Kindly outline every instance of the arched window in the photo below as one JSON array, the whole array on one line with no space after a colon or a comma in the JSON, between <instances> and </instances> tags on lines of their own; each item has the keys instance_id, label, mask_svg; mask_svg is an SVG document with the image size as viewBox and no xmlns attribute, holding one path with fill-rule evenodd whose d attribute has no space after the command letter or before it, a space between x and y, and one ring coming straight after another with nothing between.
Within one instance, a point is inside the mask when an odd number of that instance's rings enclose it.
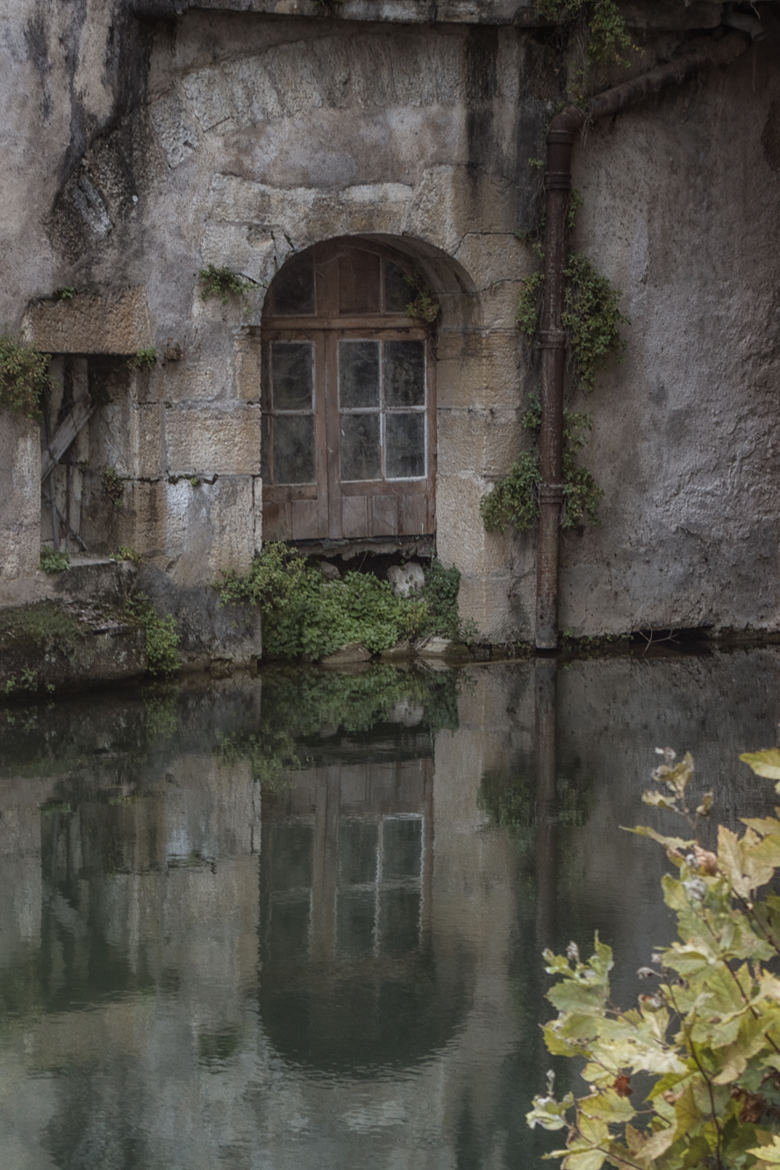
<instances>
[{"instance_id":1,"label":"arched window","mask_svg":"<svg viewBox=\"0 0 780 1170\"><path fill-rule=\"evenodd\" d=\"M434 533L434 399L429 325L409 313L416 277L409 263L399 255L373 243L338 240L313 247L289 260L273 281L266 300L263 325L263 539L302 540L410 537Z\"/></svg>"}]
</instances>

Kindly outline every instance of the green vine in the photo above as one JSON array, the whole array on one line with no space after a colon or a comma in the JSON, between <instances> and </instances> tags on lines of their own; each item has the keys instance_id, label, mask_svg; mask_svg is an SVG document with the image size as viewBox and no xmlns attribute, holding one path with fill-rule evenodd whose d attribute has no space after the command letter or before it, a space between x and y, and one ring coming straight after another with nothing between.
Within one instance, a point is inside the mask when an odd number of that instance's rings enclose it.
<instances>
[{"instance_id":1,"label":"green vine","mask_svg":"<svg viewBox=\"0 0 780 1170\"><path fill-rule=\"evenodd\" d=\"M554 22L569 36L581 29L586 30L588 59L597 64L625 64L626 56L636 48L628 33L625 21L615 0L536 0L535 8L538 14Z\"/></svg>"},{"instance_id":2,"label":"green vine","mask_svg":"<svg viewBox=\"0 0 780 1170\"><path fill-rule=\"evenodd\" d=\"M136 622L144 629L146 646L147 672L154 676L168 676L177 672L181 665L178 653L180 639L177 631L174 617L170 614L164 617L158 616L149 597L140 591L128 599L124 608L128 617Z\"/></svg>"},{"instance_id":3,"label":"green vine","mask_svg":"<svg viewBox=\"0 0 780 1170\"><path fill-rule=\"evenodd\" d=\"M39 417L41 396L48 385L48 373L49 357L31 347L5 336L0 336L0 409L4 409L34 420Z\"/></svg>"},{"instance_id":4,"label":"green vine","mask_svg":"<svg viewBox=\"0 0 780 1170\"><path fill-rule=\"evenodd\" d=\"M612 353L620 352L623 345L620 329L629 320L618 309L618 294L607 278L597 272L591 261L580 253L570 251L564 272L566 282L562 315L562 323L567 333L574 385L588 392L593 389L597 372ZM543 274L540 268L522 283L515 321L520 331L531 338L538 330L540 296L543 282Z\"/></svg>"},{"instance_id":5,"label":"green vine","mask_svg":"<svg viewBox=\"0 0 780 1170\"><path fill-rule=\"evenodd\" d=\"M137 350L128 360L128 365L132 368L139 370L147 370L153 368L156 364L158 360L158 353L155 347L144 347Z\"/></svg>"},{"instance_id":6,"label":"green vine","mask_svg":"<svg viewBox=\"0 0 780 1170\"><path fill-rule=\"evenodd\" d=\"M112 467L106 467L103 472L101 478L101 484L104 492L109 497L113 504L117 504L121 500L123 493L123 482L116 470Z\"/></svg>"},{"instance_id":7,"label":"green vine","mask_svg":"<svg viewBox=\"0 0 780 1170\"><path fill-rule=\"evenodd\" d=\"M198 277L201 299L205 301L214 298L219 298L223 303L227 303L232 296L241 296L254 286L255 282L226 266L220 267L210 264L198 271Z\"/></svg>"},{"instance_id":8,"label":"green vine","mask_svg":"<svg viewBox=\"0 0 780 1170\"><path fill-rule=\"evenodd\" d=\"M539 488L542 481L538 453L535 449L522 452L506 476L495 484L492 491L480 502L480 510L486 530L502 533L509 527L522 532L532 527L539 517ZM591 473L577 463L577 454L585 444L587 432L593 427L588 414L564 410L562 463L563 503L560 522L561 528L568 529L584 523L598 524L598 509L603 493ZM532 396L522 420L523 428L537 438L541 425L541 405L537 396Z\"/></svg>"},{"instance_id":9,"label":"green vine","mask_svg":"<svg viewBox=\"0 0 780 1170\"><path fill-rule=\"evenodd\" d=\"M611 354L619 352L623 346L619 327L628 320L618 309L618 295L608 279L596 271L591 261L582 254L571 252L564 270L566 283L562 316L562 323L568 334L569 346L573 360L575 383L588 393L593 389L596 373Z\"/></svg>"},{"instance_id":10,"label":"green vine","mask_svg":"<svg viewBox=\"0 0 780 1170\"><path fill-rule=\"evenodd\" d=\"M70 558L68 552L59 552L51 548L46 547L41 549L40 558L40 567L42 571L48 574L55 574L67 570L70 566Z\"/></svg>"},{"instance_id":11,"label":"green vine","mask_svg":"<svg viewBox=\"0 0 780 1170\"><path fill-rule=\"evenodd\" d=\"M414 295L406 306L406 312L409 317L422 320L429 324L436 320L440 311L440 305L427 285L419 276L404 275L404 280Z\"/></svg>"}]
</instances>

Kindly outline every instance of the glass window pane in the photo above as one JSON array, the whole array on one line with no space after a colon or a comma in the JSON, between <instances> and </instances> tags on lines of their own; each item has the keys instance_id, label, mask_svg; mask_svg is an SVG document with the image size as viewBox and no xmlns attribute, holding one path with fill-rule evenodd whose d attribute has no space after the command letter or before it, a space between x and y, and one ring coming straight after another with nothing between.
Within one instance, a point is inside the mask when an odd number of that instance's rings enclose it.
<instances>
[{"instance_id":1,"label":"glass window pane","mask_svg":"<svg viewBox=\"0 0 780 1170\"><path fill-rule=\"evenodd\" d=\"M267 938L268 949L271 957L287 962L294 956L303 956L308 952L310 909L310 898L308 894L288 899L274 899L272 905L270 928Z\"/></svg>"},{"instance_id":2,"label":"glass window pane","mask_svg":"<svg viewBox=\"0 0 780 1170\"><path fill-rule=\"evenodd\" d=\"M380 291L380 259L376 254L353 249L339 258L339 310L341 314L353 313L358 314L379 312L380 307L379 299Z\"/></svg>"},{"instance_id":3,"label":"glass window pane","mask_svg":"<svg viewBox=\"0 0 780 1170\"><path fill-rule=\"evenodd\" d=\"M308 889L312 883L313 830L311 826L295 823L276 823L271 826L270 841L270 888L272 892L290 891L302 888Z\"/></svg>"},{"instance_id":4,"label":"glass window pane","mask_svg":"<svg viewBox=\"0 0 780 1170\"><path fill-rule=\"evenodd\" d=\"M314 276L313 258L310 254L293 257L287 261L274 280L272 289L273 295L272 311L278 315L313 315L315 311Z\"/></svg>"},{"instance_id":5,"label":"glass window pane","mask_svg":"<svg viewBox=\"0 0 780 1170\"><path fill-rule=\"evenodd\" d=\"M372 952L374 940L374 923L376 910L374 890L369 892L351 891L340 891L338 897L337 942L337 950L339 954L349 956L363 955Z\"/></svg>"},{"instance_id":6,"label":"glass window pane","mask_svg":"<svg viewBox=\"0 0 780 1170\"><path fill-rule=\"evenodd\" d=\"M416 412L388 413L385 420L386 432L386 478L391 479L418 478L425 476L425 417L422 411Z\"/></svg>"},{"instance_id":7,"label":"glass window pane","mask_svg":"<svg viewBox=\"0 0 780 1170\"><path fill-rule=\"evenodd\" d=\"M390 261L385 261L385 277L384 282L385 312L405 313L407 306L413 299L413 293L409 279L400 267Z\"/></svg>"},{"instance_id":8,"label":"glass window pane","mask_svg":"<svg viewBox=\"0 0 780 1170\"><path fill-rule=\"evenodd\" d=\"M339 341L339 384L340 404L342 408L374 406L379 406L379 343L373 340Z\"/></svg>"},{"instance_id":9,"label":"glass window pane","mask_svg":"<svg viewBox=\"0 0 780 1170\"><path fill-rule=\"evenodd\" d=\"M425 402L425 372L424 341L408 340L406 341L388 341L384 343L383 352L384 369L383 367L385 404L391 407L402 406L422 406Z\"/></svg>"},{"instance_id":10,"label":"glass window pane","mask_svg":"<svg viewBox=\"0 0 780 1170\"><path fill-rule=\"evenodd\" d=\"M341 480L370 480L380 478L379 415L375 413L341 414Z\"/></svg>"},{"instance_id":11,"label":"glass window pane","mask_svg":"<svg viewBox=\"0 0 780 1170\"><path fill-rule=\"evenodd\" d=\"M339 877L341 885L367 884L375 882L377 866L377 840L378 834L376 822L356 820L341 820L339 828Z\"/></svg>"},{"instance_id":12,"label":"glass window pane","mask_svg":"<svg viewBox=\"0 0 780 1170\"><path fill-rule=\"evenodd\" d=\"M273 451L274 483L281 484L310 483L314 481L314 438L313 415L281 415L275 417L273 423Z\"/></svg>"},{"instance_id":13,"label":"glass window pane","mask_svg":"<svg viewBox=\"0 0 780 1170\"><path fill-rule=\"evenodd\" d=\"M383 875L384 879L397 878L419 878L422 852L421 828L422 820L418 818L393 818L385 818L383 825Z\"/></svg>"},{"instance_id":14,"label":"glass window pane","mask_svg":"<svg viewBox=\"0 0 780 1170\"><path fill-rule=\"evenodd\" d=\"M271 349L271 371L272 405L275 410L312 409L313 374L313 345L309 342L273 341Z\"/></svg>"},{"instance_id":15,"label":"glass window pane","mask_svg":"<svg viewBox=\"0 0 780 1170\"><path fill-rule=\"evenodd\" d=\"M384 953L402 954L414 950L419 943L420 899L420 890L413 888L391 888L383 890L380 896L380 914L381 948Z\"/></svg>"}]
</instances>

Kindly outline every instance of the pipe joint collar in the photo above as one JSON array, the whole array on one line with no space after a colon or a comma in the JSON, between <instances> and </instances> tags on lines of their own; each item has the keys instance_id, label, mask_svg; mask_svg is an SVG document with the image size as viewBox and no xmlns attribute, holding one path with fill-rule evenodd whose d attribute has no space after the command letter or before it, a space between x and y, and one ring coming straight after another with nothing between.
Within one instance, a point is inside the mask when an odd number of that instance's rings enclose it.
<instances>
[{"instance_id":1,"label":"pipe joint collar","mask_svg":"<svg viewBox=\"0 0 780 1170\"><path fill-rule=\"evenodd\" d=\"M559 505L563 502L564 485L561 483L541 483L538 488L540 505Z\"/></svg>"},{"instance_id":2,"label":"pipe joint collar","mask_svg":"<svg viewBox=\"0 0 780 1170\"><path fill-rule=\"evenodd\" d=\"M545 171L544 180L546 190L570 190L572 183L570 169L563 171Z\"/></svg>"}]
</instances>

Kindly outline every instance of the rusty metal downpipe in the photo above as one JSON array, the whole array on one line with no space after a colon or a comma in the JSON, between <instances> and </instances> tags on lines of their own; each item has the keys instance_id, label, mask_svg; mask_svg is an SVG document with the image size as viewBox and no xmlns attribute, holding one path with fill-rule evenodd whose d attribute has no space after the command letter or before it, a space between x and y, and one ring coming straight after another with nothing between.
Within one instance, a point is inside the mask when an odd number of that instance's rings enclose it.
<instances>
[{"instance_id":1,"label":"rusty metal downpipe","mask_svg":"<svg viewBox=\"0 0 780 1170\"><path fill-rule=\"evenodd\" d=\"M558 640L558 622L560 517L563 500L562 463L564 389L566 357L566 336L562 326L567 223L571 184L571 165L575 139L587 122L612 115L672 84L680 84L705 67L728 64L745 51L750 42L739 33L730 33L718 40L704 38L690 43L687 51L672 61L593 97L584 110L572 105L554 117L548 131L546 146L544 260L542 302L539 337L542 351L541 424L539 443L540 470L535 647L540 650L555 650Z\"/></svg>"}]
</instances>

